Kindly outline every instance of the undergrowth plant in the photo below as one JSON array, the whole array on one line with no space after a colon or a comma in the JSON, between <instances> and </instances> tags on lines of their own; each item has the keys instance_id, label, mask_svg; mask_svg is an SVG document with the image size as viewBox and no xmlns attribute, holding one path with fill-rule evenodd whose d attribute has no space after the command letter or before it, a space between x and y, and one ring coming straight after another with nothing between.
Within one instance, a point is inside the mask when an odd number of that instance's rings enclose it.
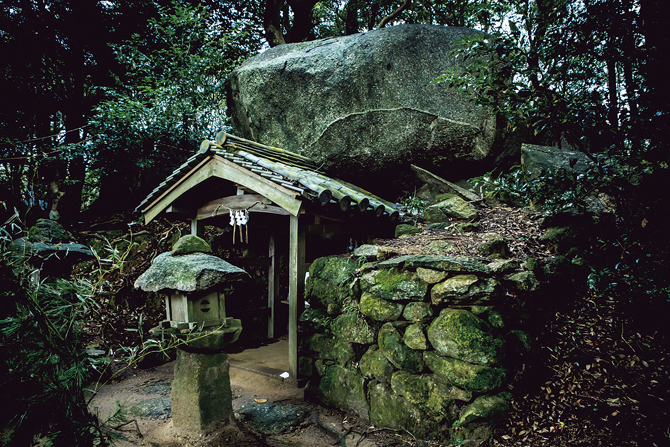
<instances>
[{"instance_id":1,"label":"undergrowth plant","mask_svg":"<svg viewBox=\"0 0 670 447\"><path fill-rule=\"evenodd\" d=\"M663 222L658 210L663 209L662 199L654 199L653 185L660 183L657 179L667 176L668 167L667 163L634 162L623 159L621 155L602 153L597 158L598 163L582 173L560 169L543 173L536 178L531 178L518 166L503 174L488 173L473 180L475 187L482 195L518 205L533 207L544 216L550 217L563 213L582 215L589 213L589 201L600 193L605 193L614 203L616 216L605 223L580 230L587 232L586 244L581 249L579 255L587 260L590 271L585 284L592 294L615 296L622 310L657 326L659 315L670 309L670 278L667 260L670 244L666 233L667 229L657 223L655 231L649 222Z\"/></svg>"},{"instance_id":2,"label":"undergrowth plant","mask_svg":"<svg viewBox=\"0 0 670 447\"><path fill-rule=\"evenodd\" d=\"M27 446L39 442L55 446L90 445L108 445L111 437L88 410L84 392L85 385L90 378L91 370L80 336L80 326L92 305L91 292L84 284L62 279L34 283L29 279L32 268L20 258L14 257L9 250L14 222L11 218L0 230L0 266L3 304L0 325L0 393L3 397L3 404L0 410L0 426L2 430L2 444L8 446Z\"/></svg>"}]
</instances>

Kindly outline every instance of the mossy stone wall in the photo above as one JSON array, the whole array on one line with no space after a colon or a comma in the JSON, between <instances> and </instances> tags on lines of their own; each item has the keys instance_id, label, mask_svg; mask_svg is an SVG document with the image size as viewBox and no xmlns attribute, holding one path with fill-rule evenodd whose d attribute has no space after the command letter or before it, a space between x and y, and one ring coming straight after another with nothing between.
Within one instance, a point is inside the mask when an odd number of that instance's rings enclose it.
<instances>
[{"instance_id":1,"label":"mossy stone wall","mask_svg":"<svg viewBox=\"0 0 670 447\"><path fill-rule=\"evenodd\" d=\"M312 264L305 294L309 306L300 319L300 373L311 378L306 395L322 402L352 412L379 427L408 431L417 437L459 443L488 436L494 424L507 410L511 398L506 385L525 355L530 353L532 336L526 331L527 313L523 303L531 301L541 285L538 263L459 257L421 255L400 257L359 266L355 260L343 257L321 258Z\"/></svg>"}]
</instances>

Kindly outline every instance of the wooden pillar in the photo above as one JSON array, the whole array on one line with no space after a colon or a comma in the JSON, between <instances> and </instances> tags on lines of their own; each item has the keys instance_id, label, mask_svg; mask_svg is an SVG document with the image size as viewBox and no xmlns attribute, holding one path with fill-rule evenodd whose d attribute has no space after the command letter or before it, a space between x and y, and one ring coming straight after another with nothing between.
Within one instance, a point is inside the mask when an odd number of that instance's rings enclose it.
<instances>
[{"instance_id":1,"label":"wooden pillar","mask_svg":"<svg viewBox=\"0 0 670 447\"><path fill-rule=\"evenodd\" d=\"M289 335L289 373L291 380L297 380L297 367L298 363L297 352L297 309L298 287L298 216L290 215L289 252Z\"/></svg>"},{"instance_id":2,"label":"wooden pillar","mask_svg":"<svg viewBox=\"0 0 670 447\"><path fill-rule=\"evenodd\" d=\"M298 341L297 324L300 311L304 308L304 286L305 244L305 235L304 231L300 231L299 224L299 217L291 215L290 220L289 249L289 373L292 381L298 381Z\"/></svg>"},{"instance_id":3,"label":"wooden pillar","mask_svg":"<svg viewBox=\"0 0 670 447\"><path fill-rule=\"evenodd\" d=\"M275 313L275 262L275 241L274 236L271 235L269 241L268 255L270 263L268 274L268 307L270 311L270 314L268 318L268 339L274 339Z\"/></svg>"},{"instance_id":4,"label":"wooden pillar","mask_svg":"<svg viewBox=\"0 0 670 447\"><path fill-rule=\"evenodd\" d=\"M191 235L202 237L204 234L204 225L201 223L195 218L194 218L190 220L191 228Z\"/></svg>"}]
</instances>

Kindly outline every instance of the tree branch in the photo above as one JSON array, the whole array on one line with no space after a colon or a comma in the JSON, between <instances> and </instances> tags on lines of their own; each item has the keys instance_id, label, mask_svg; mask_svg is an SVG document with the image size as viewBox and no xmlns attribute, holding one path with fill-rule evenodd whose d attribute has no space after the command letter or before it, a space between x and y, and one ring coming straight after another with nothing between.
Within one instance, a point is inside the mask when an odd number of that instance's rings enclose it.
<instances>
[{"instance_id":1,"label":"tree branch","mask_svg":"<svg viewBox=\"0 0 670 447\"><path fill-rule=\"evenodd\" d=\"M403 4L400 7L390 14L383 18L377 26L378 29L381 28L385 27L387 23L391 21L401 14L401 12L408 8L411 3L411 0L405 0Z\"/></svg>"}]
</instances>

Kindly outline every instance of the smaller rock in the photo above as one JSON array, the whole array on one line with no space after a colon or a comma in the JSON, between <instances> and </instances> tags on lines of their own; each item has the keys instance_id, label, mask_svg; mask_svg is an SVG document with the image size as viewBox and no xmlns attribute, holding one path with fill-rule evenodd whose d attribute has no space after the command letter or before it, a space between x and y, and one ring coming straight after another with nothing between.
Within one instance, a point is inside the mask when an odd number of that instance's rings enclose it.
<instances>
[{"instance_id":1,"label":"smaller rock","mask_svg":"<svg viewBox=\"0 0 670 447\"><path fill-rule=\"evenodd\" d=\"M535 275L532 271L524 271L509 275L505 277L506 280L512 282L517 290L527 292L531 291L535 291L539 288L540 284Z\"/></svg>"},{"instance_id":2,"label":"smaller rock","mask_svg":"<svg viewBox=\"0 0 670 447\"><path fill-rule=\"evenodd\" d=\"M305 407L290 404L269 402L267 403L254 403L238 410L238 414L243 416L243 419L256 430L261 433L267 435L273 435L293 430L300 426L306 419L309 414L309 410Z\"/></svg>"},{"instance_id":3,"label":"smaller rock","mask_svg":"<svg viewBox=\"0 0 670 447\"><path fill-rule=\"evenodd\" d=\"M489 267L493 273L503 274L511 272L519 269L520 265L518 261L507 259L498 259L488 264L488 268Z\"/></svg>"},{"instance_id":4,"label":"smaller rock","mask_svg":"<svg viewBox=\"0 0 670 447\"><path fill-rule=\"evenodd\" d=\"M55 243L70 241L71 237L61 224L54 220L41 218L43 219L38 219L34 226L29 229L27 239L32 242Z\"/></svg>"},{"instance_id":5,"label":"smaller rock","mask_svg":"<svg viewBox=\"0 0 670 447\"><path fill-rule=\"evenodd\" d=\"M413 373L420 373L424 368L424 362L421 352L413 350L403 343L401 335L391 323L385 323L380 330L378 336L378 341L379 349L388 360L397 368Z\"/></svg>"},{"instance_id":6,"label":"smaller rock","mask_svg":"<svg viewBox=\"0 0 670 447\"><path fill-rule=\"evenodd\" d=\"M426 351L423 355L426 366L437 375L441 377L445 380L457 386L474 392L485 393L501 386L505 379L507 373L506 369L473 364L452 358L442 356L433 351Z\"/></svg>"},{"instance_id":7,"label":"smaller rock","mask_svg":"<svg viewBox=\"0 0 670 447\"><path fill-rule=\"evenodd\" d=\"M504 319L503 318L501 313L497 311L489 311L487 319L490 325L495 328L501 328L505 327Z\"/></svg>"},{"instance_id":8,"label":"smaller rock","mask_svg":"<svg viewBox=\"0 0 670 447\"><path fill-rule=\"evenodd\" d=\"M466 407L458 421L459 425L465 425L475 420L485 418L489 419L504 414L507 410L513 396L507 392L503 392L493 396L483 395L476 398L470 405Z\"/></svg>"},{"instance_id":9,"label":"smaller rock","mask_svg":"<svg viewBox=\"0 0 670 447\"><path fill-rule=\"evenodd\" d=\"M476 220L479 216L479 214L476 207L457 196L440 202L433 206L437 208L447 216L465 220Z\"/></svg>"},{"instance_id":10,"label":"smaller rock","mask_svg":"<svg viewBox=\"0 0 670 447\"><path fill-rule=\"evenodd\" d=\"M197 253L212 253L212 250L209 244L203 239L194 235L184 235L174 245L172 251L172 256L176 256Z\"/></svg>"},{"instance_id":11,"label":"smaller rock","mask_svg":"<svg viewBox=\"0 0 670 447\"><path fill-rule=\"evenodd\" d=\"M424 350L428 349L428 341L425 334L425 326L420 323L415 323L408 326L405 331L403 338L403 342L412 349L417 350Z\"/></svg>"},{"instance_id":12,"label":"smaller rock","mask_svg":"<svg viewBox=\"0 0 670 447\"><path fill-rule=\"evenodd\" d=\"M423 301L428 291L428 284L424 281L420 279L416 273L397 269L383 269L374 275L374 285L370 287L370 279L365 277L362 283L363 290L368 291L378 297L390 300L408 300Z\"/></svg>"},{"instance_id":13,"label":"smaller rock","mask_svg":"<svg viewBox=\"0 0 670 447\"><path fill-rule=\"evenodd\" d=\"M390 247L380 247L377 254L377 260L380 261L384 261L392 258L398 255L398 252L394 249Z\"/></svg>"},{"instance_id":14,"label":"smaller rock","mask_svg":"<svg viewBox=\"0 0 670 447\"><path fill-rule=\"evenodd\" d=\"M373 378L381 382L389 383L394 367L378 348L378 345L371 345L368 349L359 362L359 368L363 376L369 378Z\"/></svg>"},{"instance_id":15,"label":"smaller rock","mask_svg":"<svg viewBox=\"0 0 670 447\"><path fill-rule=\"evenodd\" d=\"M432 231L437 231L446 230L449 228L449 224L445 222L434 222L436 223L432 223L425 226L425 230Z\"/></svg>"},{"instance_id":16,"label":"smaller rock","mask_svg":"<svg viewBox=\"0 0 670 447\"><path fill-rule=\"evenodd\" d=\"M128 410L128 412L133 415L139 417L153 420L166 419L171 416L171 400L169 396L160 397L144 400L132 406Z\"/></svg>"},{"instance_id":17,"label":"smaller rock","mask_svg":"<svg viewBox=\"0 0 670 447\"><path fill-rule=\"evenodd\" d=\"M506 239L502 235L495 233L486 233L481 235L485 241L477 246L476 249L481 255L493 258L504 258L508 256L510 252Z\"/></svg>"},{"instance_id":18,"label":"smaller rock","mask_svg":"<svg viewBox=\"0 0 670 447\"><path fill-rule=\"evenodd\" d=\"M457 275L449 278L442 282L435 285L431 291L431 300L434 305L438 305L443 302L452 302L460 304L467 303L481 304L490 300L497 293L498 283L494 278L481 278L472 274L466 275Z\"/></svg>"},{"instance_id":19,"label":"smaller rock","mask_svg":"<svg viewBox=\"0 0 670 447\"><path fill-rule=\"evenodd\" d=\"M398 238L405 235L412 235L421 233L422 231L421 229L413 225L405 224L400 224L396 226L395 231L395 237Z\"/></svg>"},{"instance_id":20,"label":"smaller rock","mask_svg":"<svg viewBox=\"0 0 670 447\"><path fill-rule=\"evenodd\" d=\"M354 255L357 259L362 257L369 261L376 261L380 247L376 245L365 244L358 247L354 251Z\"/></svg>"},{"instance_id":21,"label":"smaller rock","mask_svg":"<svg viewBox=\"0 0 670 447\"><path fill-rule=\"evenodd\" d=\"M430 303L422 302L409 302L405 307L403 312L403 316L406 320L414 322L420 322L424 321L428 319L433 316L433 311L432 307Z\"/></svg>"},{"instance_id":22,"label":"smaller rock","mask_svg":"<svg viewBox=\"0 0 670 447\"><path fill-rule=\"evenodd\" d=\"M339 339L338 338L333 346L333 352L334 356L337 361L341 366L345 366L349 362L355 357L355 352L353 349L352 344L346 341Z\"/></svg>"},{"instance_id":23,"label":"smaller rock","mask_svg":"<svg viewBox=\"0 0 670 447\"><path fill-rule=\"evenodd\" d=\"M425 249L430 253L432 253L440 255L444 255L449 253L449 252L454 250L454 245L449 243L445 241L433 241L426 245Z\"/></svg>"},{"instance_id":24,"label":"smaller rock","mask_svg":"<svg viewBox=\"0 0 670 447\"><path fill-rule=\"evenodd\" d=\"M448 222L450 222L450 218L436 205L431 205L424 210L424 220L429 223L433 224L437 223L441 225L448 226Z\"/></svg>"},{"instance_id":25,"label":"smaller rock","mask_svg":"<svg viewBox=\"0 0 670 447\"><path fill-rule=\"evenodd\" d=\"M361 313L377 321L394 321L398 319L402 313L404 306L399 303L394 303L365 292L360 299L360 307Z\"/></svg>"},{"instance_id":26,"label":"smaller rock","mask_svg":"<svg viewBox=\"0 0 670 447\"><path fill-rule=\"evenodd\" d=\"M375 340L375 331L361 316L356 313L340 314L332 323L331 328L335 336L351 343L366 344L372 344Z\"/></svg>"},{"instance_id":27,"label":"smaller rock","mask_svg":"<svg viewBox=\"0 0 670 447\"><path fill-rule=\"evenodd\" d=\"M535 271L539 266L539 262L537 258L526 258L523 262L523 267L527 270L531 271Z\"/></svg>"},{"instance_id":28,"label":"smaller rock","mask_svg":"<svg viewBox=\"0 0 670 447\"><path fill-rule=\"evenodd\" d=\"M470 233L479 231L479 224L474 222L466 222L464 223L457 223L456 225L456 229L461 233Z\"/></svg>"},{"instance_id":29,"label":"smaller rock","mask_svg":"<svg viewBox=\"0 0 670 447\"><path fill-rule=\"evenodd\" d=\"M452 193L444 193L437 195L435 198L435 202L438 203L442 202L446 200L451 199L455 197L460 197L456 194Z\"/></svg>"},{"instance_id":30,"label":"smaller rock","mask_svg":"<svg viewBox=\"0 0 670 447\"><path fill-rule=\"evenodd\" d=\"M438 270L430 269L420 267L416 269L418 277L424 281L429 284L434 284L438 283L442 281L446 278L448 274L446 272Z\"/></svg>"}]
</instances>

